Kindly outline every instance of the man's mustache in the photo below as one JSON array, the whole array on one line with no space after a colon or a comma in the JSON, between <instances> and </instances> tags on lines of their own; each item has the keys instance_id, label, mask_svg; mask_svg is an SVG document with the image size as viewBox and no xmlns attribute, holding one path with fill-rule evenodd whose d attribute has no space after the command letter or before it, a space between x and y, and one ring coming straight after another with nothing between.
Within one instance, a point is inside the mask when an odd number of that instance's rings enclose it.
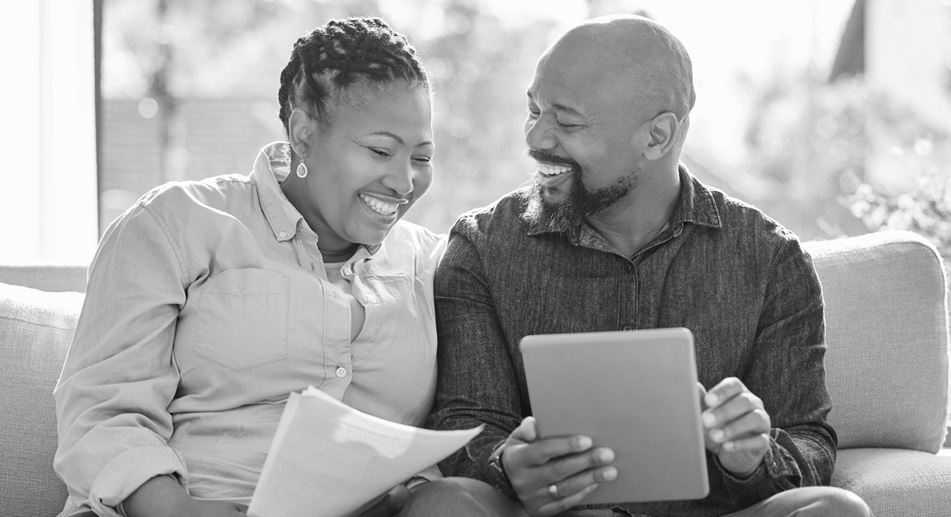
<instances>
[{"instance_id":1,"label":"man's mustache","mask_svg":"<svg viewBox=\"0 0 951 517\"><path fill-rule=\"evenodd\" d=\"M531 158L539 162L556 165L562 165L571 167L575 170L580 170L580 165L572 159L559 157L549 153L532 149L528 149L527 153Z\"/></svg>"}]
</instances>

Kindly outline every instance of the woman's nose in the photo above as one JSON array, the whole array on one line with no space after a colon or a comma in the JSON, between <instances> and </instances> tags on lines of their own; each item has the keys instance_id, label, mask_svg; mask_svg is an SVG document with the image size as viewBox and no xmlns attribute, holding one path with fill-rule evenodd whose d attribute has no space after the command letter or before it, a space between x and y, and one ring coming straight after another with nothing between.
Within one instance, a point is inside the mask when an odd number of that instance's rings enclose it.
<instances>
[{"instance_id":1,"label":"woman's nose","mask_svg":"<svg viewBox=\"0 0 951 517\"><path fill-rule=\"evenodd\" d=\"M400 197L407 197L414 191L414 180L416 176L416 172L413 167L411 161L410 162L396 166L391 170L384 177L382 182L384 186L394 191Z\"/></svg>"}]
</instances>

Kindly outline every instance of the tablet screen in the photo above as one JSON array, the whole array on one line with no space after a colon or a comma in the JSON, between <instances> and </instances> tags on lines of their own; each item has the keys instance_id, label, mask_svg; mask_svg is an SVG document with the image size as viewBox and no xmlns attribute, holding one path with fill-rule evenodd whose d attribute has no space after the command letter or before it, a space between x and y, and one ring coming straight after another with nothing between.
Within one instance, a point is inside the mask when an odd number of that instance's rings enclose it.
<instances>
[{"instance_id":1,"label":"tablet screen","mask_svg":"<svg viewBox=\"0 0 951 517\"><path fill-rule=\"evenodd\" d=\"M541 437L581 434L590 436L596 446L610 447L616 454L617 479L602 484L583 502L587 504L696 499L704 498L709 491L700 415L700 407L692 332L683 328L526 336L520 343L532 410Z\"/></svg>"}]
</instances>

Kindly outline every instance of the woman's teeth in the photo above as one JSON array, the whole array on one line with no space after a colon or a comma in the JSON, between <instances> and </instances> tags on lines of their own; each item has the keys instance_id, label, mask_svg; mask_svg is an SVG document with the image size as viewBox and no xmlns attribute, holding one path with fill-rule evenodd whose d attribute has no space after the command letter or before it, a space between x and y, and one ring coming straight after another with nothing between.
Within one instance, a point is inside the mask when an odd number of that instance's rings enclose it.
<instances>
[{"instance_id":1,"label":"woman's teeth","mask_svg":"<svg viewBox=\"0 0 951 517\"><path fill-rule=\"evenodd\" d=\"M553 176L561 174L565 172L571 171L571 166L561 166L537 162L537 170L542 174L546 176Z\"/></svg>"},{"instance_id":2,"label":"woman's teeth","mask_svg":"<svg viewBox=\"0 0 951 517\"><path fill-rule=\"evenodd\" d=\"M395 214L399 208L399 204L393 203L389 203L367 195L361 194L358 196L374 211L382 215L387 216Z\"/></svg>"}]
</instances>

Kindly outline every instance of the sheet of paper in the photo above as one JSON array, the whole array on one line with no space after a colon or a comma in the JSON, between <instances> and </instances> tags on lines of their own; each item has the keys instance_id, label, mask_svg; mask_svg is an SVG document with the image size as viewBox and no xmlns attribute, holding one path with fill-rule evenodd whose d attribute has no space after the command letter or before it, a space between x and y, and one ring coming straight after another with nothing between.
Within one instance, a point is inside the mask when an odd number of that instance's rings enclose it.
<instances>
[{"instance_id":1,"label":"sheet of paper","mask_svg":"<svg viewBox=\"0 0 951 517\"><path fill-rule=\"evenodd\" d=\"M462 447L480 432L482 427L458 431L433 431L395 423L363 413L310 386L301 394L291 394L281 419L248 511L250 517L341 517L351 515L395 486Z\"/></svg>"}]
</instances>

